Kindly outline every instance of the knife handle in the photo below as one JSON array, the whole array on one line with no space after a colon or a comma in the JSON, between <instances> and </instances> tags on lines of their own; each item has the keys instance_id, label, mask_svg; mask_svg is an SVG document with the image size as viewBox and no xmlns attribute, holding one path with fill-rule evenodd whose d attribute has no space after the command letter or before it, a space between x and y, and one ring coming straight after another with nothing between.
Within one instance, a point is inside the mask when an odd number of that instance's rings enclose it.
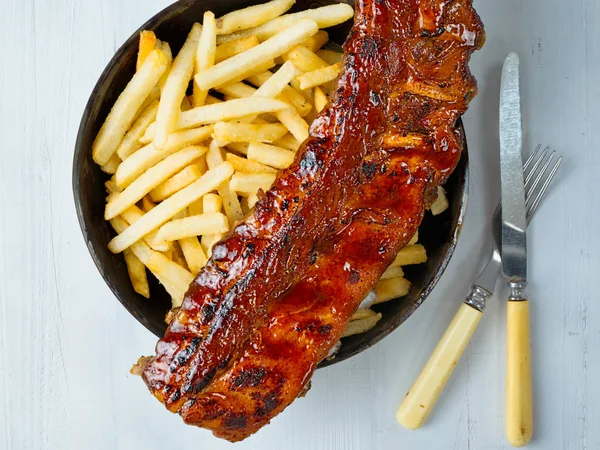
<instances>
[{"instance_id":1,"label":"knife handle","mask_svg":"<svg viewBox=\"0 0 600 450\"><path fill-rule=\"evenodd\" d=\"M506 432L509 443L516 448L525 445L531 440L533 429L530 349L529 304L524 295L514 296L515 288L511 284L514 293L509 300L507 314L507 357L506 374L507 378L506 393ZM520 294L523 294L524 285L520 290Z\"/></svg>"},{"instance_id":2,"label":"knife handle","mask_svg":"<svg viewBox=\"0 0 600 450\"><path fill-rule=\"evenodd\" d=\"M478 286L473 286L471 294L461 306L417 379L406 395L399 408L396 415L397 421L406 428L414 430L422 426L430 413L465 349L483 315L486 300L492 295Z\"/></svg>"}]
</instances>

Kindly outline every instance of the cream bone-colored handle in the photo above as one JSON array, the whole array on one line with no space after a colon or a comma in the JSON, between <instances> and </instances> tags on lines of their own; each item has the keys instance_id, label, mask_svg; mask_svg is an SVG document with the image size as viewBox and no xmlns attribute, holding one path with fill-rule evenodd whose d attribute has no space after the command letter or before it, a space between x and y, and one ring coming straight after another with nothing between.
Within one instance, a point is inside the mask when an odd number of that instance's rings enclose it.
<instances>
[{"instance_id":1,"label":"cream bone-colored handle","mask_svg":"<svg viewBox=\"0 0 600 450\"><path fill-rule=\"evenodd\" d=\"M509 443L513 446L518 447L526 445L532 438L533 429L531 370L529 310L529 304L527 300L510 298L508 302L507 319L507 358L506 375L507 379L506 390L506 432Z\"/></svg>"},{"instance_id":2,"label":"cream bone-colored handle","mask_svg":"<svg viewBox=\"0 0 600 450\"><path fill-rule=\"evenodd\" d=\"M396 418L401 425L409 429L416 429L423 425L434 406L440 394L452 373L483 315L483 310L485 306L485 301L492 294L474 285L473 290L466 302L462 304L419 376L408 392L397 412ZM475 302L477 307L471 306L474 302L470 301L474 296L482 301Z\"/></svg>"}]
</instances>

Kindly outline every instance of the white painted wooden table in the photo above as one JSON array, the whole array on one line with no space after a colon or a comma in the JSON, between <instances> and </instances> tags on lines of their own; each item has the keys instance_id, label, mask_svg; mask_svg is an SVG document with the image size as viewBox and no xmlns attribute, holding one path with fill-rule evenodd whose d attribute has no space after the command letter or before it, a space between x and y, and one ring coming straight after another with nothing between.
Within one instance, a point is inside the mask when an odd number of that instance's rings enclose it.
<instances>
[{"instance_id":1,"label":"white painted wooden table","mask_svg":"<svg viewBox=\"0 0 600 450\"><path fill-rule=\"evenodd\" d=\"M501 62L507 51L516 50L522 56L524 107L527 147L548 143L566 156L556 183L530 229L530 251L535 427L532 449L600 449L600 186L600 36L594 28L600 23L599 0L479 0L475 3L487 29L487 45L473 58L472 69L479 81L480 93L465 118L471 158L471 188L468 215L457 251L444 277L428 300L403 326L371 350L315 375L311 391L255 436L236 447L242 449L496 449L508 447L504 435L505 291L501 285L472 341L424 429L414 432L399 427L394 418L399 401L418 373L457 308L479 268L484 227L498 198L497 100ZM168 413L127 370L138 356L152 351L156 338L138 324L112 296L89 258L76 220L71 191L71 165L74 141L82 111L97 77L116 49L141 23L168 4L169 0L0 0L0 377L0 449L166 449L231 448L205 431L184 426L178 417Z\"/></svg>"}]
</instances>

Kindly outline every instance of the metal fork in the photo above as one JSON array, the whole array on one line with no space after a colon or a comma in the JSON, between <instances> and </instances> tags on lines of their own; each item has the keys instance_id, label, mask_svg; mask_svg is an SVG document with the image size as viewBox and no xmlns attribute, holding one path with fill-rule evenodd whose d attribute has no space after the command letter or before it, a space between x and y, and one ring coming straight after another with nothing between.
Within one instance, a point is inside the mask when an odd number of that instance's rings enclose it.
<instances>
[{"instance_id":1,"label":"metal fork","mask_svg":"<svg viewBox=\"0 0 600 450\"><path fill-rule=\"evenodd\" d=\"M492 246L490 258L482 271L473 284L471 292L466 298L417 379L405 397L397 413L397 419L400 424L409 429L418 429L427 418L482 317L487 301L492 297L496 281L500 273L501 263L501 203L499 202L492 219ZM562 157L546 148L540 153L541 146L538 144L523 166L524 173L527 217L528 224L533 217L541 201L548 189L562 161Z\"/></svg>"}]
</instances>

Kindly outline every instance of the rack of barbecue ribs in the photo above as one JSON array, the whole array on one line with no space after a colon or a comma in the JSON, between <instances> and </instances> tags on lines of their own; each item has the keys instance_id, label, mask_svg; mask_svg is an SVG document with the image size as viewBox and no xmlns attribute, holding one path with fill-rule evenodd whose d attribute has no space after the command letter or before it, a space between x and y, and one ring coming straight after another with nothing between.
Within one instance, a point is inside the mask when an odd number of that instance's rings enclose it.
<instances>
[{"instance_id":1,"label":"rack of barbecue ribs","mask_svg":"<svg viewBox=\"0 0 600 450\"><path fill-rule=\"evenodd\" d=\"M156 356L144 359L142 376L150 391L171 411L179 413L186 423L210 429L218 436L236 442L258 431L302 393L316 368L341 335L354 311L401 249L415 233L429 204L434 200L437 185L443 184L459 161L464 140L456 124L476 92L476 83L467 66L471 53L484 43L483 27L469 0L360 0L357 5L355 23L344 46L343 70L329 106L317 117L293 164L279 175L272 188L262 195L254 210L213 248L212 258L191 285L182 304L156 347Z\"/></svg>"}]
</instances>

